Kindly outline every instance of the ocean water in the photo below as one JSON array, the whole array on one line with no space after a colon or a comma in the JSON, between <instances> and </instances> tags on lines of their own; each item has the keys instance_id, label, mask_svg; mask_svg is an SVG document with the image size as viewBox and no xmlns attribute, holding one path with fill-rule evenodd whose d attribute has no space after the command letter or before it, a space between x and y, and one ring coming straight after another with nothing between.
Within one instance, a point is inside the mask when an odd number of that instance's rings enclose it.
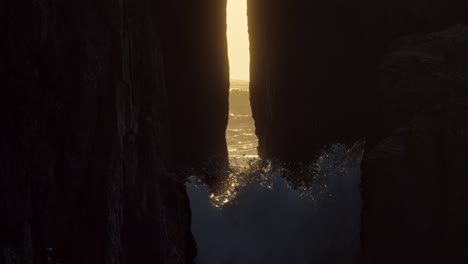
<instances>
[{"instance_id":1,"label":"ocean water","mask_svg":"<svg viewBox=\"0 0 468 264\"><path fill-rule=\"evenodd\" d=\"M360 166L364 150L364 144L359 142L351 146L336 144L325 149L315 161L301 165L293 171L284 166L258 159L256 147L258 142L254 132L254 122L251 116L248 94L248 83L238 82L231 84L230 111L230 119L226 134L229 148L230 168L219 172L219 183L209 188L194 174L186 184L192 211L192 229L198 248L197 264L264 264L288 263L292 264L355 263L359 262L361 197L360 196Z\"/></svg>"},{"instance_id":2,"label":"ocean water","mask_svg":"<svg viewBox=\"0 0 468 264\"><path fill-rule=\"evenodd\" d=\"M231 81L230 98L230 109L228 126L226 132L226 137L231 167L244 167L253 159L258 158L257 150L258 140L255 134L255 127L252 115L249 97L248 82L244 81Z\"/></svg>"},{"instance_id":3,"label":"ocean water","mask_svg":"<svg viewBox=\"0 0 468 264\"><path fill-rule=\"evenodd\" d=\"M326 150L316 162L304 166L304 178L309 178L308 182L301 184L294 183L294 188L286 179L285 175L289 173L286 169L274 168L267 163L257 168L253 165L247 170L231 170L231 177L226 178L225 188L218 192L197 181L195 176L187 185L192 211L192 230L198 246L197 264L246 263L358 263L359 256L360 213L361 209L360 186L360 164L364 148L362 144L356 144L350 148L337 144Z\"/></svg>"}]
</instances>

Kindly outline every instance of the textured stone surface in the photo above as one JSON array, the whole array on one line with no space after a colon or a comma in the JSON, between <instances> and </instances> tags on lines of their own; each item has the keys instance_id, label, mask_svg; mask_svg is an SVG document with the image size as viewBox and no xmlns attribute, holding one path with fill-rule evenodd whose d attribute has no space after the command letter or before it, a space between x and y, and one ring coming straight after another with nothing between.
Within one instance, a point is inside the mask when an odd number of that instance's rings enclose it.
<instances>
[{"instance_id":1,"label":"textured stone surface","mask_svg":"<svg viewBox=\"0 0 468 264\"><path fill-rule=\"evenodd\" d=\"M196 166L214 157L221 162L226 160L225 130L227 122L228 87L224 0L178 1L123 0L119 1L0 1L0 79L2 90L0 101L0 263L46 263L47 248L53 248L53 255L64 263L191 263L195 250L190 230L190 210L184 185L170 172L172 168ZM440 33L408 37L390 47L393 41L411 33L435 31L466 19L466 1L388 1L310 1L250 0L249 11L252 60L251 95L261 155L293 160L310 159L324 144L366 137L371 146L380 141L368 154L364 166L364 262L445 263L466 257L465 233L467 180L467 70L466 29L462 27Z\"/></svg>"},{"instance_id":2,"label":"textured stone surface","mask_svg":"<svg viewBox=\"0 0 468 264\"><path fill-rule=\"evenodd\" d=\"M195 252L195 247L190 231L190 209L184 185L175 178L170 171L179 153L172 153L173 145L180 147L181 132L175 123L184 121L180 114L193 106L172 109L171 103L204 90L205 84L210 87L206 99L217 104L204 107L203 113L212 107L219 120L205 128L206 121L197 123L202 131L216 127L217 143L206 142L206 153L212 152L211 143L221 149L227 115L227 85L220 81L227 76L226 67L217 69L224 74L216 82L220 87L218 101L212 97L215 86L207 77L215 72L194 64L199 57L182 59L165 50L172 44L178 43L179 34L186 35L213 21L192 25L173 9L166 9L169 17L181 24L175 30L181 30L183 24L188 25L184 31L175 31L172 39L163 27L161 3L147 0L129 1L1 1L0 6L0 29L3 38L0 44L0 78L1 82L0 113L2 123L0 135L0 263L45 263L48 253L45 248L52 248L57 259L63 263L191 263ZM174 78L183 78L186 74L194 76L202 72L201 80L190 80L194 92L184 94L190 87L172 83ZM187 50L181 50L181 54L191 53L195 49L186 43ZM176 73L174 64L187 65ZM197 144L203 144L209 135L197 139ZM222 63L228 55L215 54ZM197 15L209 14L218 9L209 9ZM186 149L198 153L193 144ZM224 45L218 49L223 53Z\"/></svg>"},{"instance_id":3,"label":"textured stone surface","mask_svg":"<svg viewBox=\"0 0 468 264\"><path fill-rule=\"evenodd\" d=\"M465 224L468 220L467 200L468 186L468 62L468 26L455 26L445 31L436 33L413 35L396 41L385 57L379 70L379 84L386 133L391 134L368 152L363 164L364 207L363 214L363 254L365 263L464 263L468 261L466 237L468 233L468 229Z\"/></svg>"},{"instance_id":4,"label":"textured stone surface","mask_svg":"<svg viewBox=\"0 0 468 264\"><path fill-rule=\"evenodd\" d=\"M453 0L449 1L399 1L381 0L377 1L361 0L355 1L253 0L249 2L249 27L251 46L251 80L250 84L253 113L256 124L260 156L290 160L309 160L326 144L351 141L357 138L365 137L370 145L380 140L382 122L379 97L376 87L378 65L389 44L401 36L419 32L430 32L444 29L450 25L467 19L464 12L468 7L466 1Z\"/></svg>"},{"instance_id":5,"label":"textured stone surface","mask_svg":"<svg viewBox=\"0 0 468 264\"><path fill-rule=\"evenodd\" d=\"M251 101L259 144L259 153L262 157L296 161L311 160L323 146L330 143L354 141L358 138L365 138L370 148L363 167L363 190L364 200L363 223L363 262L368 263L457 263L456 259L466 262L466 226L466 197L468 183L466 118L467 102L467 26L447 28L455 24L468 22L463 10L468 10L467 1L367 1L308 1L296 0L288 1L250 0L249 5L249 28L251 44Z\"/></svg>"},{"instance_id":6,"label":"textured stone surface","mask_svg":"<svg viewBox=\"0 0 468 264\"><path fill-rule=\"evenodd\" d=\"M168 87L169 105L169 115L172 127L173 143L173 149L178 167L199 167L207 162L223 166L227 165L227 149L225 135L228 120L229 76L229 67L227 51L226 24L226 0L199 0L163 1L159 0L160 20L163 39L162 44L165 60L165 79Z\"/></svg>"}]
</instances>

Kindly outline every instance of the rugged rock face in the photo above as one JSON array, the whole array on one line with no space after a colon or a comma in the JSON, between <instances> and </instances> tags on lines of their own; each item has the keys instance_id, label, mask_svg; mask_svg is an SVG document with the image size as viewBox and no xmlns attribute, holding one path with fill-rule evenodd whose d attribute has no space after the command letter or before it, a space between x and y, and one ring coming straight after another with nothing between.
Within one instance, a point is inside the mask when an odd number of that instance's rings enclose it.
<instances>
[{"instance_id":1,"label":"rugged rock face","mask_svg":"<svg viewBox=\"0 0 468 264\"><path fill-rule=\"evenodd\" d=\"M229 75L229 69L226 32L226 0L184 0L180 1L159 1L159 19L161 24L163 39L162 44L165 60L165 77L168 88L169 102L169 115L172 127L174 153L178 167L195 167L204 166L207 162L223 166L227 165L227 150L225 133L228 121Z\"/></svg>"},{"instance_id":2,"label":"rugged rock face","mask_svg":"<svg viewBox=\"0 0 468 264\"><path fill-rule=\"evenodd\" d=\"M394 43L379 69L379 89L382 96L385 130L392 135L378 143L366 156L363 166L364 190L363 235L364 263L464 263L468 261L466 237L468 233L468 229L465 224L468 220L467 198L468 186L468 26L457 26L442 32L409 36Z\"/></svg>"},{"instance_id":3,"label":"rugged rock face","mask_svg":"<svg viewBox=\"0 0 468 264\"><path fill-rule=\"evenodd\" d=\"M63 2L45 1L1 1L0 6L1 29L0 56L0 79L3 87L0 102L2 125L0 135L0 263L46 263L46 257L53 255L62 263L191 263L195 250L190 230L190 209L184 185L173 177L168 168L173 167L182 147L186 147L185 161L192 155L205 157L214 152L225 156L224 128L227 122L227 95L228 89L225 45L215 37L226 25L211 25L224 14L218 12L225 1L207 1L208 10L199 7L193 11L188 3L162 3L148 0L126 1L79 1ZM172 33L165 27L176 22ZM182 114L190 109L190 119ZM205 66L200 58L208 58ZM192 136L189 131L200 131ZM174 145L178 152L171 153ZM53 248L52 254L45 248Z\"/></svg>"},{"instance_id":4,"label":"rugged rock face","mask_svg":"<svg viewBox=\"0 0 468 264\"><path fill-rule=\"evenodd\" d=\"M311 160L325 144L352 141L358 138L365 138L370 149L363 166L363 189L364 201L363 224L363 262L368 263L456 263L457 257L466 263L466 244L462 238L466 236L466 197L468 183L467 114L468 100L466 27L461 26L439 33L427 33L445 30L451 25L468 22L463 10L468 10L467 1L367 1L284 1L250 0L249 5L249 28L251 44L251 101L259 142L259 154L263 157L294 161Z\"/></svg>"},{"instance_id":5,"label":"rugged rock face","mask_svg":"<svg viewBox=\"0 0 468 264\"><path fill-rule=\"evenodd\" d=\"M349 141L358 138L365 137L369 144L374 144L382 135L381 128L382 124L378 92L375 88L377 79L377 67L383 54L390 43L400 37L411 33L437 31L467 18L464 12L468 7L466 1L416 1L363 0L353 1L312 1L294 0L290 1L250 0L249 4L249 26L251 49L251 80L250 85L253 113L256 124L260 155L267 158L275 157L285 160L310 160L324 144Z\"/></svg>"}]
</instances>

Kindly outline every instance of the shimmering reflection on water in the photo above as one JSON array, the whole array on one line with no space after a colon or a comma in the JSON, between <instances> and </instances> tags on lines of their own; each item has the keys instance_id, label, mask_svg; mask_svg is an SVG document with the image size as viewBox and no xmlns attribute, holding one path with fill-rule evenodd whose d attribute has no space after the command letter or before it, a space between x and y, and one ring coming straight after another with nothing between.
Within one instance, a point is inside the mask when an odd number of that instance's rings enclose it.
<instances>
[{"instance_id":1,"label":"shimmering reflection on water","mask_svg":"<svg viewBox=\"0 0 468 264\"><path fill-rule=\"evenodd\" d=\"M257 150L258 140L255 134L255 127L251 109L249 94L249 84L247 81L233 80L231 84L230 94L229 121L226 133L226 137L228 148L230 168L220 174L221 179L210 194L210 198L214 207L221 207L236 197L239 188L243 187L247 182L246 176L255 171L259 173L260 169Z\"/></svg>"},{"instance_id":2,"label":"shimmering reflection on water","mask_svg":"<svg viewBox=\"0 0 468 264\"><path fill-rule=\"evenodd\" d=\"M257 148L258 144L258 140L255 134L255 130L254 119L253 121L249 98L248 81L243 81L235 80L231 82L230 99L230 110L228 127L226 133L226 137L231 167L246 167L251 160L258 158Z\"/></svg>"},{"instance_id":3,"label":"shimmering reflection on water","mask_svg":"<svg viewBox=\"0 0 468 264\"><path fill-rule=\"evenodd\" d=\"M316 161L305 164L291 170L288 166L274 165L268 161L253 160L249 167L232 169L224 174L224 179L214 189L202 184L197 184L197 177L192 177L186 185L192 209L192 231L197 242L198 251L197 264L236 264L251 263L267 264L351 263L359 263L359 246L361 201L360 192L360 165L364 150L364 143L357 143L350 147L339 144L333 145L322 153Z\"/></svg>"},{"instance_id":4,"label":"shimmering reflection on water","mask_svg":"<svg viewBox=\"0 0 468 264\"><path fill-rule=\"evenodd\" d=\"M249 103L248 82L236 82L231 86L229 123L226 133L231 167L214 173L217 180L207 185L199 175L193 175L186 184L192 211L192 231L197 243L198 253L196 264L233 264L256 263L281 264L286 263L297 264L320 263L359 263L361 197L360 196L360 165L364 150L364 142L358 142L352 146L336 144L324 150L315 161L304 164L279 164L259 159L257 152L258 141L255 135L255 128Z\"/></svg>"}]
</instances>

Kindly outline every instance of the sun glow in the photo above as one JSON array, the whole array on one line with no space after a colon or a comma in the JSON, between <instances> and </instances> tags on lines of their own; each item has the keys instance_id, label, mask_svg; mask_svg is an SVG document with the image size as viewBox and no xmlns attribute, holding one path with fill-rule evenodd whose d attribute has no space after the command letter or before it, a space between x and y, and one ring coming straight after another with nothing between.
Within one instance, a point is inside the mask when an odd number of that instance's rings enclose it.
<instances>
[{"instance_id":1,"label":"sun glow","mask_svg":"<svg viewBox=\"0 0 468 264\"><path fill-rule=\"evenodd\" d=\"M258 157L256 148L258 144L258 140L254 134L255 128L251 110L249 98L250 60L248 27L247 12L247 0L228 0L227 5L227 28L228 50L231 80L230 85L229 114L229 123L226 132L226 139L228 146L230 168L227 172L220 173L218 185L213 188L213 192L210 196L211 201L214 206L220 208L231 201L237 196L237 192L245 183L245 179Z\"/></svg>"},{"instance_id":2,"label":"sun glow","mask_svg":"<svg viewBox=\"0 0 468 264\"><path fill-rule=\"evenodd\" d=\"M249 80L249 67L250 61L248 28L247 13L247 0L228 0L227 5L227 28L228 50L230 69L230 73L231 79L245 80Z\"/></svg>"}]
</instances>

